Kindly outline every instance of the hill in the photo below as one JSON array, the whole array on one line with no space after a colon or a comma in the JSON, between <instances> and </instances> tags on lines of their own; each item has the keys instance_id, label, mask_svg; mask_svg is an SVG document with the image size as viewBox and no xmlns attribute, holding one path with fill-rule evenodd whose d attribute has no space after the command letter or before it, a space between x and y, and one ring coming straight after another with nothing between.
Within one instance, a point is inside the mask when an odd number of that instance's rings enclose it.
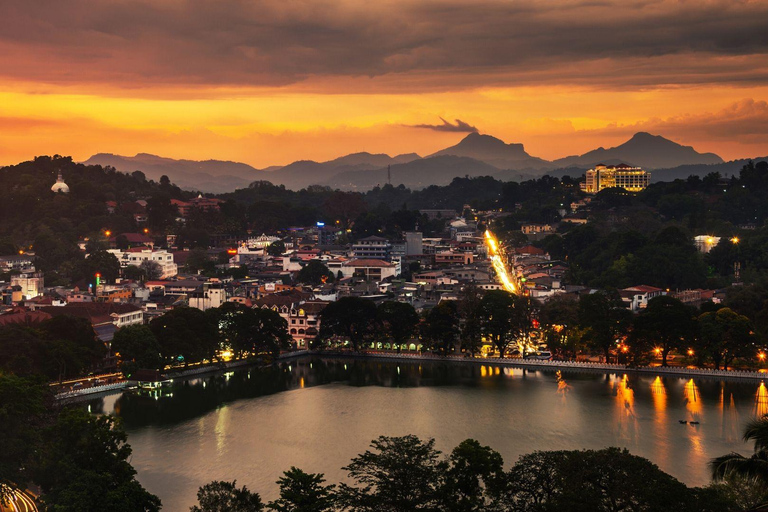
<instances>
[{"instance_id":1,"label":"hill","mask_svg":"<svg viewBox=\"0 0 768 512\"><path fill-rule=\"evenodd\" d=\"M486 163L471 158L448 155L444 155L416 160L407 163L391 165L391 183L396 186L402 184L411 189L420 189L432 185L449 185L455 177L462 176L474 177L479 176L491 176L498 173L499 169ZM387 183L387 168L363 171L344 171L334 176L323 184L344 190L368 190L378 185L382 186Z\"/></svg>"},{"instance_id":2,"label":"hill","mask_svg":"<svg viewBox=\"0 0 768 512\"><path fill-rule=\"evenodd\" d=\"M222 193L245 187L250 183L256 180L262 179L262 172L249 165L237 162L213 160L200 161L188 160L177 160L144 153L140 153L132 157L101 153L88 158L83 164L92 165L110 166L123 173L129 173L138 170L144 173L148 179L158 181L162 175L166 175L181 188L187 190L198 190L215 193Z\"/></svg>"},{"instance_id":3,"label":"hill","mask_svg":"<svg viewBox=\"0 0 768 512\"><path fill-rule=\"evenodd\" d=\"M319 162L308 160L303 160L294 162L270 173L268 180L275 184L281 184L291 189L297 190L315 184L321 184L325 183L338 174L359 172L385 168L389 165L395 165L407 163L422 158L414 153L392 157L385 154L373 154L365 152L359 152L324 162Z\"/></svg>"},{"instance_id":4,"label":"hill","mask_svg":"<svg viewBox=\"0 0 768 512\"><path fill-rule=\"evenodd\" d=\"M553 161L554 166L558 168L578 167L583 168L589 168L599 163L603 163L607 165L618 163L625 163L643 167L649 170L656 169L677 167L683 165L703 165L724 163L722 158L713 153L700 153L690 146L683 146L661 136L651 134L644 132L639 132L626 142L618 146L607 149L601 147L578 156L570 156Z\"/></svg>"},{"instance_id":5,"label":"hill","mask_svg":"<svg viewBox=\"0 0 768 512\"><path fill-rule=\"evenodd\" d=\"M512 143L508 144L501 140L492 136L475 133L470 133L457 144L430 155L432 157L449 155L472 158L500 169L529 170L547 169L552 168L551 162L529 155L525 150L523 144Z\"/></svg>"}]
</instances>

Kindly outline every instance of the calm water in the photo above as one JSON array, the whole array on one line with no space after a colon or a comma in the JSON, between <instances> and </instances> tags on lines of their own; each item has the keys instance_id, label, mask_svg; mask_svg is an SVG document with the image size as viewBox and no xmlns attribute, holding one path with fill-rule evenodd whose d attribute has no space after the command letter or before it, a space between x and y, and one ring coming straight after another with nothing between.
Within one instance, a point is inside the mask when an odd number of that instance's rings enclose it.
<instances>
[{"instance_id":1,"label":"calm water","mask_svg":"<svg viewBox=\"0 0 768 512\"><path fill-rule=\"evenodd\" d=\"M182 511L195 502L197 487L214 479L236 480L270 500L275 497L277 477L292 465L310 472L324 472L330 482L342 481L346 475L340 468L378 436L412 434L435 438L439 449L449 451L465 438L474 438L502 453L508 467L522 454L535 450L596 448L620 446L649 459L690 486L708 483L707 460L734 450L747 454L750 447L739 440L742 423L755 414L768 412L768 391L763 384L663 377L569 372L534 371L455 363L402 363L329 359L304 359L266 370L254 369L172 383L158 397L124 393L89 402L93 411L115 413L123 418L133 450L132 462L144 487L163 498L164 510ZM697 427L678 423L680 419L701 421Z\"/></svg>"}]
</instances>

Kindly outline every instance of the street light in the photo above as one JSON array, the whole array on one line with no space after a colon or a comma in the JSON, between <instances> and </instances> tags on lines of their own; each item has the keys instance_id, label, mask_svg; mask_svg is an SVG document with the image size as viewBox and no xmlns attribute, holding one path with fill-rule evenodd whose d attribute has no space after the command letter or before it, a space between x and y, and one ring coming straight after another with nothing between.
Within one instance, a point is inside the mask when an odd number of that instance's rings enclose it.
<instances>
[{"instance_id":1,"label":"street light","mask_svg":"<svg viewBox=\"0 0 768 512\"><path fill-rule=\"evenodd\" d=\"M106 237L110 237L112 233L110 230L105 230L104 234L105 234Z\"/></svg>"},{"instance_id":2,"label":"street light","mask_svg":"<svg viewBox=\"0 0 768 512\"><path fill-rule=\"evenodd\" d=\"M689 357L693 356L694 355L694 351L693 350L689 348L687 352Z\"/></svg>"},{"instance_id":3,"label":"street light","mask_svg":"<svg viewBox=\"0 0 768 512\"><path fill-rule=\"evenodd\" d=\"M738 244L740 240L739 239L739 238L735 236L730 239L730 241L734 244Z\"/></svg>"}]
</instances>

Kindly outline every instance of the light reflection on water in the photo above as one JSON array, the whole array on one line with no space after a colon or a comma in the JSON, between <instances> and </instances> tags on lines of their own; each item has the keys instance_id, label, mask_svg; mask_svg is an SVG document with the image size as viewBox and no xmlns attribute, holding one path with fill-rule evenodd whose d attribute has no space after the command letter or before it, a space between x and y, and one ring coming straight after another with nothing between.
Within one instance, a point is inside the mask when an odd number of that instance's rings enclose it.
<instances>
[{"instance_id":1,"label":"light reflection on water","mask_svg":"<svg viewBox=\"0 0 768 512\"><path fill-rule=\"evenodd\" d=\"M707 460L732 451L747 453L750 447L740 441L741 424L753 415L768 412L768 389L761 383L727 382L646 375L535 371L489 365L332 360L325 359L302 360L266 370L242 370L222 375L177 381L157 400L129 393L90 401L93 412L114 412L123 418L134 452L132 459L140 481L163 499L166 510L185 510L194 502L197 487L214 479L236 480L270 499L274 498L275 481L291 464L310 472L325 472L329 482L343 481L345 473L339 469L377 436L413 434L435 438L439 449L447 452L469 436L500 451L508 466L520 455L536 450L596 448L618 445L647 458L689 485L702 485L708 482ZM679 422L697 420L700 425Z\"/></svg>"}]
</instances>

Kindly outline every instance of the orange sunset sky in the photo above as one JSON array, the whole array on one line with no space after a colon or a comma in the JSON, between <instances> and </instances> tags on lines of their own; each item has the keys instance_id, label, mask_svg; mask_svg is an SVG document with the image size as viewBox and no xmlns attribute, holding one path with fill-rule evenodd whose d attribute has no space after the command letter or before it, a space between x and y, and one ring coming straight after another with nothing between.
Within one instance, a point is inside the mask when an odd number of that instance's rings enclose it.
<instances>
[{"instance_id":1,"label":"orange sunset sky","mask_svg":"<svg viewBox=\"0 0 768 512\"><path fill-rule=\"evenodd\" d=\"M324 160L355 151L428 154L459 141L472 127L510 142L521 142L532 155L552 159L622 142L637 131L647 131L729 158L768 156L768 1L681 0L552 0L548 1L322 0L74 0L63 2L32 0L0 4L0 123L0 164L11 164L42 154L63 154L81 161L98 152L132 155L141 151L176 158L237 160L259 167L305 159Z\"/></svg>"}]
</instances>

